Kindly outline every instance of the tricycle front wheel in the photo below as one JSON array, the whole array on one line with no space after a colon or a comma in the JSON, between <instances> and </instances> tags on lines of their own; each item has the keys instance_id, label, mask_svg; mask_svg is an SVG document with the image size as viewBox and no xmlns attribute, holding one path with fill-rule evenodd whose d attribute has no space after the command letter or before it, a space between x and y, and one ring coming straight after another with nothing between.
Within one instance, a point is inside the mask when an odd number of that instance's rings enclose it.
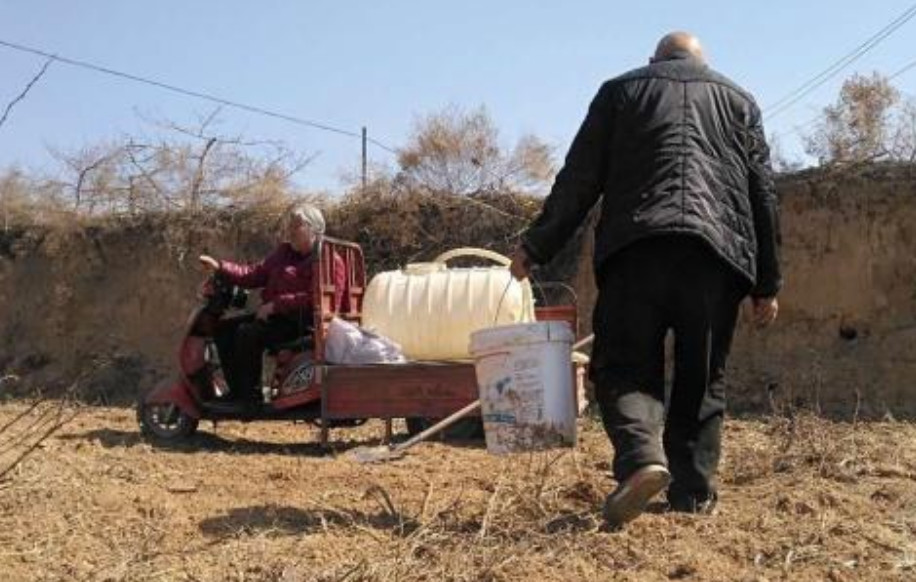
<instances>
[{"instance_id":1,"label":"tricycle front wheel","mask_svg":"<svg viewBox=\"0 0 916 582\"><path fill-rule=\"evenodd\" d=\"M141 433L146 438L156 442L169 443L175 442L193 435L196 431L198 426L198 419L192 417L184 412L174 403L146 403L141 399L137 406L137 418Z\"/></svg>"}]
</instances>

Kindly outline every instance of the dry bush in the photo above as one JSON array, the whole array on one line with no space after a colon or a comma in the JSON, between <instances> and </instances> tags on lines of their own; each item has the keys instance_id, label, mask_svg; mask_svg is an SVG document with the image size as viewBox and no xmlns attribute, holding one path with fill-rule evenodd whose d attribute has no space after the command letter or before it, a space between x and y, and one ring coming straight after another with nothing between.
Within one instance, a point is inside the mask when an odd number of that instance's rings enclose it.
<instances>
[{"instance_id":1,"label":"dry bush","mask_svg":"<svg viewBox=\"0 0 916 582\"><path fill-rule=\"evenodd\" d=\"M871 76L855 75L845 81L835 104L825 107L822 116L814 130L805 140L807 152L818 159L822 165L888 161L913 162L916 158L916 105L912 99L904 99L888 78L874 72Z\"/></svg>"},{"instance_id":2,"label":"dry bush","mask_svg":"<svg viewBox=\"0 0 916 582\"><path fill-rule=\"evenodd\" d=\"M422 118L416 122L414 130L407 143L398 153L399 173L398 178L412 188L424 188L432 191L461 195L491 191L514 191L530 193L543 193L555 174L551 147L532 135L525 135L510 149L503 148L499 141L498 130L484 107L468 112L453 106Z\"/></svg>"},{"instance_id":3,"label":"dry bush","mask_svg":"<svg viewBox=\"0 0 916 582\"><path fill-rule=\"evenodd\" d=\"M386 179L377 179L364 189L356 189L328 209L329 230L334 235L357 242L362 246L371 272L400 267L409 262L430 260L441 252L463 246L483 247L507 254L516 245L518 232L526 226L540 206L540 199L529 196L497 192L479 193L468 197L433 192L427 189L399 187Z\"/></svg>"},{"instance_id":4,"label":"dry bush","mask_svg":"<svg viewBox=\"0 0 916 582\"><path fill-rule=\"evenodd\" d=\"M89 145L71 151L51 150L60 165L59 171L47 176L26 176L14 168L6 170L0 177L0 205L4 227L19 223L59 225L74 221L74 217L101 216L137 216L147 213L178 212L199 212L216 208L235 208L273 206L299 195L291 178L307 167L311 157L294 152L280 142L243 140L240 136L224 135L217 130L219 109L189 127L169 122L151 122L156 128L155 136L129 136Z\"/></svg>"}]
</instances>

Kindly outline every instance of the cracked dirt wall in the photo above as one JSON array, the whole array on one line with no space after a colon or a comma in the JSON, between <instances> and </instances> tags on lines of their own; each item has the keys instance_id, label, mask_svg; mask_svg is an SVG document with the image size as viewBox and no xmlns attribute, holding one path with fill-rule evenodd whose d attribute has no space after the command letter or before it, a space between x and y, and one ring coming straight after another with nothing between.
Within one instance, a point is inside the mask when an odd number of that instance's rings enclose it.
<instances>
[{"instance_id":1,"label":"cracked dirt wall","mask_svg":"<svg viewBox=\"0 0 916 582\"><path fill-rule=\"evenodd\" d=\"M807 172L781 177L777 182L782 208L782 254L785 285L780 297L780 317L773 327L760 333L741 320L733 346L729 369L729 405L732 411L767 411L773 407L804 406L835 416L850 417L856 413L866 416L916 417L916 171L912 168L880 166L839 173ZM596 297L589 259L591 241L586 242L577 277L583 317L588 317Z\"/></svg>"},{"instance_id":2,"label":"cracked dirt wall","mask_svg":"<svg viewBox=\"0 0 916 582\"><path fill-rule=\"evenodd\" d=\"M733 411L766 411L773 406L804 405L837 416L850 417L856 410L867 416L916 417L916 172L911 168L875 167L842 174L809 172L782 177L777 183L782 202L785 289L780 297L782 314L774 327L760 334L741 322L730 359L730 406ZM260 257L271 248L270 225L258 217L237 215L230 218L214 218L194 227L174 218L148 217L126 224L72 228L67 231L14 231L0 235L0 378L0 394L12 394L37 387L61 390L76 381L92 387L94 397L105 402L126 402L142 389L172 372L175 349L202 275L195 258L201 251L224 257ZM583 331L587 330L595 295L590 263L591 246L587 235L574 285L579 289Z\"/></svg>"}]
</instances>

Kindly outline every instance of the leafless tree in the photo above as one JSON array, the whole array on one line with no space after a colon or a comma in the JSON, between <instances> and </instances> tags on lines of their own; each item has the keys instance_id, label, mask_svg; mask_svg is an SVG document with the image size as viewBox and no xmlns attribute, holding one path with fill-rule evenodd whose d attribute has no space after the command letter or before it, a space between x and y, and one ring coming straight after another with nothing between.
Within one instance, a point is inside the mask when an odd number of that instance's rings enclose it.
<instances>
[{"instance_id":1,"label":"leafless tree","mask_svg":"<svg viewBox=\"0 0 916 582\"><path fill-rule=\"evenodd\" d=\"M3 232L8 232L12 215L27 208L28 198L27 188L23 187L24 182L22 172L12 168L5 176L0 177L0 195L2 195L3 219ZM23 101L34 86L45 74L53 61L53 59L48 59L37 73L33 76L16 97L6 105L0 118L0 128L4 125L8 119L11 112L16 105Z\"/></svg>"},{"instance_id":2,"label":"leafless tree","mask_svg":"<svg viewBox=\"0 0 916 582\"><path fill-rule=\"evenodd\" d=\"M226 136L217 131L218 109L189 126L168 122L154 122L160 136L154 139L128 136L116 141L83 148L74 152L52 152L64 167L64 182L72 200L71 206L79 213L91 214L100 212L134 214L151 211L185 210L198 211L204 208L229 204L245 206L281 199L294 189L293 176L302 170L314 158L292 152L281 143L248 141L236 136Z\"/></svg>"},{"instance_id":3,"label":"leafless tree","mask_svg":"<svg viewBox=\"0 0 916 582\"><path fill-rule=\"evenodd\" d=\"M2 197L3 211L3 228L4 232L8 232L12 221L18 213L28 213L30 185L21 171L15 168L10 170L0 177L0 197Z\"/></svg>"},{"instance_id":4,"label":"leafless tree","mask_svg":"<svg viewBox=\"0 0 916 582\"><path fill-rule=\"evenodd\" d=\"M855 75L845 81L836 102L823 110L822 117L811 134L805 140L806 151L817 158L821 164L833 164L887 160L913 160L916 149L916 107L911 100L904 100L898 90L892 86L888 78L874 72L871 76Z\"/></svg>"},{"instance_id":5,"label":"leafless tree","mask_svg":"<svg viewBox=\"0 0 916 582\"><path fill-rule=\"evenodd\" d=\"M44 76L53 60L54 59L48 59L41 68L26 85L19 95L9 102L5 108L3 113L0 117L0 128L6 122L10 113L15 106L25 98L36 83Z\"/></svg>"},{"instance_id":6,"label":"leafless tree","mask_svg":"<svg viewBox=\"0 0 916 582\"><path fill-rule=\"evenodd\" d=\"M115 144L100 144L95 146L83 148L75 152L65 152L58 150L52 150L52 155L60 161L65 167L72 179L67 183L72 191L73 209L78 212L83 211L91 214L96 210L102 194L109 192L115 175L114 168L121 153L121 147Z\"/></svg>"},{"instance_id":7,"label":"leafless tree","mask_svg":"<svg viewBox=\"0 0 916 582\"><path fill-rule=\"evenodd\" d=\"M891 154L894 159L911 163L916 162L916 99L908 98L902 104L895 113L894 131L891 143Z\"/></svg>"},{"instance_id":8,"label":"leafless tree","mask_svg":"<svg viewBox=\"0 0 916 582\"><path fill-rule=\"evenodd\" d=\"M555 173L551 148L535 137L530 135L522 137L512 149L508 150L500 146L498 130L484 107L468 112L453 106L418 120L406 146L399 151L398 161L400 168L399 179L411 185L418 185L437 191L455 194L470 194L488 191L536 192L544 190Z\"/></svg>"}]
</instances>

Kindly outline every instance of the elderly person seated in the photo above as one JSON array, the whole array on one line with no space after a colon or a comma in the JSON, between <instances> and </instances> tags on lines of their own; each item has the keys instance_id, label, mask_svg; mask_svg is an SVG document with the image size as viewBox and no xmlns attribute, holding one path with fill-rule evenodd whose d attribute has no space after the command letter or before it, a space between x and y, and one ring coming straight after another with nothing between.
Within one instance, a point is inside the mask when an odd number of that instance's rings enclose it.
<instances>
[{"instance_id":1,"label":"elderly person seated","mask_svg":"<svg viewBox=\"0 0 916 582\"><path fill-rule=\"evenodd\" d=\"M320 210L308 203L291 208L285 220L285 240L268 256L258 263L244 264L215 259L208 255L200 255L199 260L210 271L221 274L231 283L247 289L261 288L261 304L257 312L221 321L214 337L231 398L245 402L254 408L261 403L262 356L264 350L311 334L315 325L313 318L315 307L313 264L320 256L320 240L325 231L325 220ZM345 273L342 259L335 255L335 291L338 306L344 291Z\"/></svg>"}]
</instances>

